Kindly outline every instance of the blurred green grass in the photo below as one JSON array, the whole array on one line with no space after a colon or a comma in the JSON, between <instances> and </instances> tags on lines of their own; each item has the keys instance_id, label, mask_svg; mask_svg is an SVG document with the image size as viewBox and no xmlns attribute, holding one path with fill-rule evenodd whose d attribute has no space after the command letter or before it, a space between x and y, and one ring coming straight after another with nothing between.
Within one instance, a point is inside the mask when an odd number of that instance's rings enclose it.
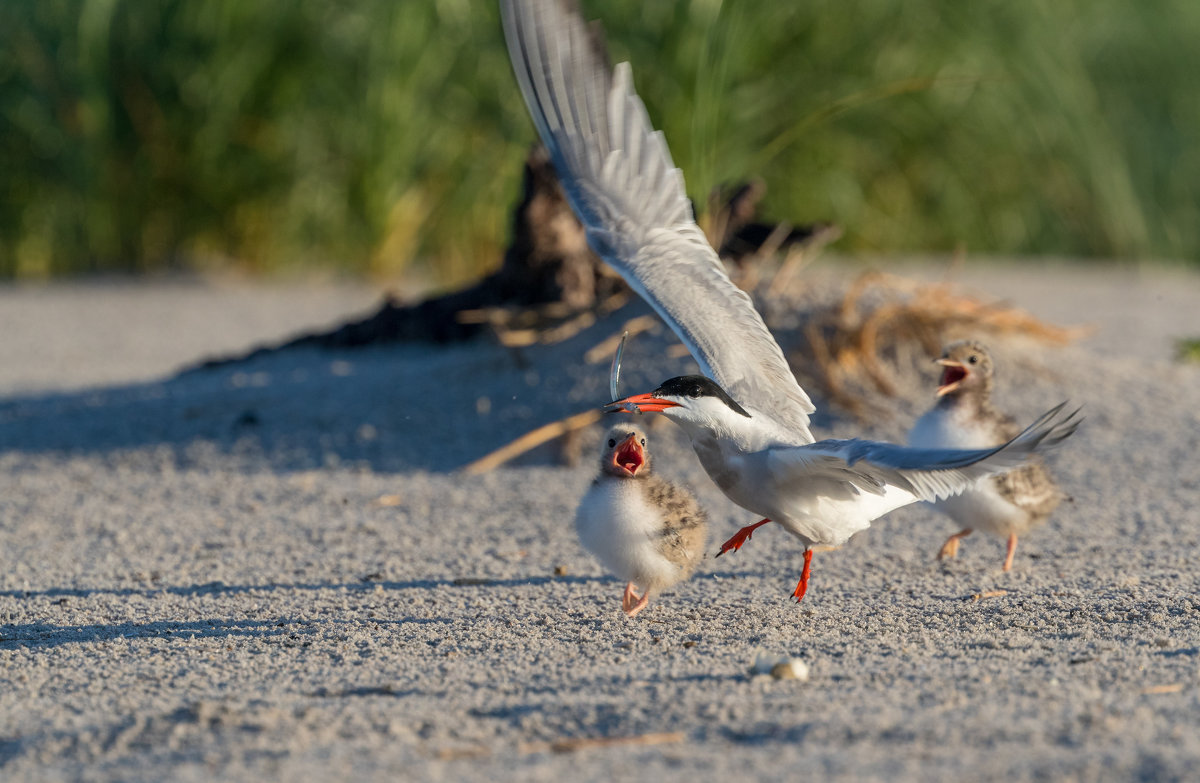
<instances>
[{"instance_id":1,"label":"blurred green grass","mask_svg":"<svg viewBox=\"0 0 1200 783\"><path fill-rule=\"evenodd\" d=\"M498 263L532 130L513 82L494 4L488 0L363 0L354 5L327 0L16 0L0 5L0 276L24 278L104 271L232 268L260 273L318 268L388 278L417 271L448 285L477 275ZM1200 4L1190 0L1016 0L963 3L946 0L811 0L801 3L616 0L584 3L590 17L603 17L614 60L629 59L654 121L663 128L698 205L714 184L760 175L769 185L767 213L798 220L831 219L846 228L840 247L847 252L941 252L964 246L971 253L1177 259L1200 264L1200 89Z\"/></svg>"}]
</instances>

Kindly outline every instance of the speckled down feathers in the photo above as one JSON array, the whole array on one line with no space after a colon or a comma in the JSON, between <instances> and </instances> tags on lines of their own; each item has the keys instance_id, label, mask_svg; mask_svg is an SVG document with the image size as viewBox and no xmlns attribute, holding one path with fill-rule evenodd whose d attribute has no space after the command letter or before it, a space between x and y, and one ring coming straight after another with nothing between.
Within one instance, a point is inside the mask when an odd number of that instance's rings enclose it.
<instances>
[{"instance_id":1,"label":"speckled down feathers","mask_svg":"<svg viewBox=\"0 0 1200 783\"><path fill-rule=\"evenodd\" d=\"M657 592L691 576L702 557L707 537L707 517L697 500L689 491L653 473L649 451L643 447L644 465L632 476L620 475L612 470L612 453L630 435L645 445L645 433L635 426L624 424L610 428L602 449L599 474L581 500L576 513L575 524L581 543L610 571L620 578L638 585L650 593Z\"/></svg>"},{"instance_id":2,"label":"speckled down feathers","mask_svg":"<svg viewBox=\"0 0 1200 783\"><path fill-rule=\"evenodd\" d=\"M1053 479L1040 456L1034 455L1026 465L1008 472L991 477L988 481L1001 497L1024 511L1029 518L1024 530L1042 524L1067 496L1061 490ZM982 426L992 423L995 443L1000 443L1012 438L1019 432L1019 427L1012 418L994 408L988 399L988 405L979 412Z\"/></svg>"}]
</instances>

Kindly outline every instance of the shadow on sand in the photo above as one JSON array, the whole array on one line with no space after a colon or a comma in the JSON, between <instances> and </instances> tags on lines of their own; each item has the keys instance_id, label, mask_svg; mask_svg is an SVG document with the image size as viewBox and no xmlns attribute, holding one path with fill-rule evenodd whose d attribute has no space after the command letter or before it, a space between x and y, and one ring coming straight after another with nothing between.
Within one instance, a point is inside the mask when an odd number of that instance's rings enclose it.
<instances>
[{"instance_id":1,"label":"shadow on sand","mask_svg":"<svg viewBox=\"0 0 1200 783\"><path fill-rule=\"evenodd\" d=\"M335 350L304 348L274 352L236 364L189 370L161 381L72 392L0 398L0 449L29 454L149 451L149 458L188 468L218 459L242 468L290 471L361 465L378 472L454 471L540 426L608 402L609 355L587 362L586 351L620 330L630 318L649 312L645 305L636 301L563 342L510 349L485 338L452 346L401 345ZM690 357L667 357L674 338L662 327L639 335L626 350L621 391L649 390L669 376L696 371ZM557 449L546 447L523 458L519 464L557 464Z\"/></svg>"}]
</instances>

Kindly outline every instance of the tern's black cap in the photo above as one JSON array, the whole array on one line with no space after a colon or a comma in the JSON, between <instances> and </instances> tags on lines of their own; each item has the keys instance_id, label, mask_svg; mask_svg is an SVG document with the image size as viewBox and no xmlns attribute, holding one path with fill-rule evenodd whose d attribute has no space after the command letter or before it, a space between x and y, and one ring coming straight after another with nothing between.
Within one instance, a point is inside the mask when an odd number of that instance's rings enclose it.
<instances>
[{"instance_id":1,"label":"tern's black cap","mask_svg":"<svg viewBox=\"0 0 1200 783\"><path fill-rule=\"evenodd\" d=\"M706 396L718 398L734 411L748 418L752 416L726 393L717 383L702 375L688 375L671 378L665 381L653 392L654 396L664 396L687 397L695 399Z\"/></svg>"}]
</instances>

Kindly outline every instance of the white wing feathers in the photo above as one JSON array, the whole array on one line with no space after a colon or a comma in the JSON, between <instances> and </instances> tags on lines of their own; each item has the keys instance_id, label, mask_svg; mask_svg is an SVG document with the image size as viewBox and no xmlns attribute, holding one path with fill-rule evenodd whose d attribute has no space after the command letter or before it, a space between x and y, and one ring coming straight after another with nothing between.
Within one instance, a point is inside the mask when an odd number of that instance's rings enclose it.
<instances>
[{"instance_id":1,"label":"white wing feathers","mask_svg":"<svg viewBox=\"0 0 1200 783\"><path fill-rule=\"evenodd\" d=\"M812 443L807 416L816 410L788 367L786 359L745 292L736 288L694 219L681 172L675 167L662 133L654 131L642 100L636 95L628 63L610 70L601 39L586 26L572 0L501 0L503 26L516 76L538 132L549 151L569 201L586 228L590 245L655 309L693 354L703 371L746 408L777 421L795 445Z\"/></svg>"},{"instance_id":2,"label":"white wing feathers","mask_svg":"<svg viewBox=\"0 0 1200 783\"><path fill-rule=\"evenodd\" d=\"M1057 445L1072 434L1082 421L1078 409L1065 416L1060 416L1065 406L1064 402L1043 415L1015 438L998 447L974 450L905 447L881 442L861 440L827 440L796 448L781 450L771 455L777 466L792 481L835 480L852 487L854 491L881 495L885 485L894 486L912 493L922 500L933 501L960 493L984 477L1019 467L1035 452Z\"/></svg>"}]
</instances>

